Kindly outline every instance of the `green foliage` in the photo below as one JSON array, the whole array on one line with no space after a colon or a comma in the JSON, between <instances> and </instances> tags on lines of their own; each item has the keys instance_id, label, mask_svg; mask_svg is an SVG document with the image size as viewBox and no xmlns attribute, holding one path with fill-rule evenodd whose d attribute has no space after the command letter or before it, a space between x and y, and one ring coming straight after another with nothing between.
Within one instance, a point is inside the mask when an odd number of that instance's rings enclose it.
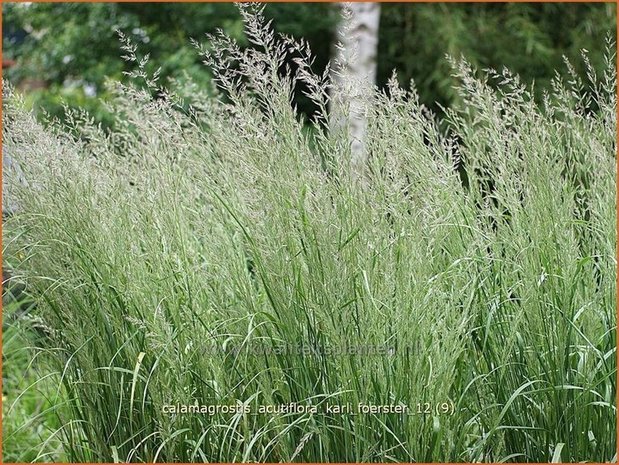
<instances>
[{"instance_id":1,"label":"green foliage","mask_svg":"<svg viewBox=\"0 0 619 465\"><path fill-rule=\"evenodd\" d=\"M60 462L65 458L62 452L62 442L59 433L62 424L57 414L61 404L52 379L54 375L49 370L49 366L41 363L41 351L32 345L35 339L37 320L30 320L24 317L16 321L14 315L24 303L8 299L3 302L3 342L2 346L3 368L3 410L2 414L3 444L2 456L4 462L10 463L42 461ZM12 286L5 282L3 286Z\"/></svg>"},{"instance_id":2,"label":"green foliage","mask_svg":"<svg viewBox=\"0 0 619 465\"><path fill-rule=\"evenodd\" d=\"M616 461L616 182L616 65L610 51L603 67L595 68L584 54L585 81L568 69L569 81L555 80L542 105L536 102L527 86L506 70L479 75L464 61L453 62L460 105L446 112L447 133L421 106L417 93L404 91L395 81L368 97L368 164L362 172L351 171L349 142L342 133L326 131L328 94L342 92L311 72L305 44L273 36L250 6L242 10L251 47L244 51L226 37L212 38L202 53L225 99L198 92L186 103L171 89L153 99L153 89L118 83L110 87L114 130L105 133L79 112L69 112L67 126L43 128L8 86L4 98L4 149L21 165L27 185L9 170L4 176L21 210L5 222L4 253L20 272L36 300L36 314L49 330L43 343L68 407L62 414L64 452L71 461L258 462ZM329 414L325 403L408 405L412 413ZM164 405L246 405L254 413L169 414ZM318 406L319 413L259 414L258 406L290 403ZM302 89L318 110L309 123L294 110L290 95ZM128 61L147 86L157 86L145 63L126 42ZM374 356L327 353L329 348L386 346L390 353ZM282 74L282 65L291 55L300 60L294 71ZM311 347L312 355L275 350Z\"/></svg>"},{"instance_id":3,"label":"green foliage","mask_svg":"<svg viewBox=\"0 0 619 465\"><path fill-rule=\"evenodd\" d=\"M189 79L203 89L208 87L209 75L189 45L189 38L199 39L219 27L245 45L240 15L232 4L187 3L139 4L108 3L92 4L68 3L54 4L38 3L27 6L9 3L4 6L3 25L5 33L4 50L5 56L18 58L18 66L7 71L8 78L15 83L36 79L44 80L50 87L38 90L30 97L36 108L41 107L56 116L63 116L61 98L73 107L88 107L97 119L110 124L112 119L95 98L84 95L84 84L94 85L99 97L108 98L103 85L106 76L117 79L126 68L119 58L118 39L114 31L119 28L131 37L145 53L150 53L152 70L161 67L162 78ZM422 103L437 111L437 103L448 107L457 97L446 54L456 57L465 56L474 66L498 68L505 66L519 74L526 83L536 82L535 95L540 97L544 89L549 89L554 70L562 69L562 55L579 65L580 48L590 50L590 59L595 67L603 66L603 50L599 47L608 33L615 34L616 5L612 3L548 4L421 4L387 3L382 5L379 35L378 84L384 86L395 68L401 84L406 88L414 78ZM277 4L267 6L266 15L273 20L278 31L307 39L316 55L315 70L321 72L331 55L338 15L337 6L311 3ZM297 94L297 102L302 112L308 114L315 110L309 102ZM23 42L11 40L23 30L30 31Z\"/></svg>"},{"instance_id":4,"label":"green foliage","mask_svg":"<svg viewBox=\"0 0 619 465\"><path fill-rule=\"evenodd\" d=\"M3 25L5 33L4 50L5 58L17 59L19 65L6 71L5 75L10 81L27 85L34 79L45 81L46 88L35 89L29 98L35 108L42 108L53 116L64 117L63 102L73 108L87 108L96 119L110 125L113 118L98 101L109 97L104 85L106 78L119 79L127 69L121 59L117 30L121 30L140 46L141 52L150 54L149 72L159 68L163 82L168 78L191 82L203 89L208 88L209 74L190 44L190 38L201 39L206 34L221 28L241 43L245 44L241 19L235 4L183 3L142 4L126 3L37 3L28 5L13 3L3 7ZM313 4L277 4L269 7L269 13L280 32L309 37L319 57L317 65L324 67L328 59L331 42L331 30L337 19L336 11L329 5ZM84 89L90 86L98 96L86 95Z\"/></svg>"},{"instance_id":5,"label":"green foliage","mask_svg":"<svg viewBox=\"0 0 619 465\"><path fill-rule=\"evenodd\" d=\"M415 82L422 102L436 110L435 101L445 106L452 105L457 98L456 81L451 76L449 63L445 58L446 54L455 57L465 56L473 65L481 69L506 67L520 75L525 83L535 83L536 97L540 97L543 90L549 90L555 70L561 72L564 55L577 66L579 72L584 72L579 59L581 49L590 50L590 59L596 68L604 67L604 50L600 47L607 34L616 34L616 5L612 3L603 4L531 3L490 3L460 4L432 3L413 5L402 3L382 4L378 67L378 81L381 85L387 82L393 69L397 70L400 83L406 86L412 78Z\"/></svg>"}]
</instances>

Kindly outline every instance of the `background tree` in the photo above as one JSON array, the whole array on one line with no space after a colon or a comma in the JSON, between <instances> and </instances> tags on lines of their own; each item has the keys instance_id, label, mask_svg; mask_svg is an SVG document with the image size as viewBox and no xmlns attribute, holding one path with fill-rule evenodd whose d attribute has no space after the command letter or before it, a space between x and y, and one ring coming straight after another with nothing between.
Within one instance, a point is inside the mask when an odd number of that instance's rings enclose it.
<instances>
[{"instance_id":1,"label":"background tree","mask_svg":"<svg viewBox=\"0 0 619 465\"><path fill-rule=\"evenodd\" d=\"M162 66L162 77L183 80L188 76L199 85L209 82L209 74L190 44L189 38L204 39L204 34L220 27L243 43L243 34L239 12L231 3L104 3L94 4L72 3L8 3L3 6L3 49L5 58L15 59L18 64L4 73L11 81L25 88L36 79L38 88L27 93L31 103L55 115L62 115L61 100L91 110L97 118L105 120L106 114L96 98L106 96L103 87L105 76L119 78L125 68L114 29L120 28L139 44L142 53L150 53L152 68ZM435 111L439 111L439 105L451 105L458 99L452 88L455 82L445 55L464 56L476 67L508 68L519 73L526 84L535 81L538 95L548 87L555 69L561 69L563 54L578 66L581 48L587 48L594 67L602 66L605 37L609 32L615 38L616 8L615 3L502 3L496 4L386 3L381 6L377 58L376 84L383 86L396 68L399 82L406 86L414 79L421 101ZM278 31L307 38L316 56L315 68L321 72L331 55L339 13L332 5L313 3L274 3L267 6L265 14L273 20ZM304 113L312 110L310 103L298 96L298 106Z\"/></svg>"},{"instance_id":2,"label":"background tree","mask_svg":"<svg viewBox=\"0 0 619 465\"><path fill-rule=\"evenodd\" d=\"M82 3L6 4L3 9L3 50L5 58L16 59L17 65L4 72L11 82L26 90L31 103L55 116L63 116L62 102L90 110L97 119L111 124L111 119L97 99L107 97L104 85L105 78L119 79L129 67L121 58L120 44L116 30L120 29L138 46L142 54L150 53L149 72L161 67L161 80L174 79L182 83L189 80L206 88L211 76L190 41L191 37L204 42L205 35L221 28L242 45L246 45L241 18L234 3L161 3L157 4L113 3L86 4ZM279 32L308 38L317 57L316 66L323 69L329 59L334 25L338 16L329 4L270 4L266 12Z\"/></svg>"},{"instance_id":3,"label":"background tree","mask_svg":"<svg viewBox=\"0 0 619 465\"><path fill-rule=\"evenodd\" d=\"M380 3L370 2L357 2L346 4L340 4L341 12L341 19L338 25L337 38L337 44L334 48L334 66L332 74L335 85L344 91L339 94L344 98L332 104L332 126L337 129L343 129L347 131L351 146L351 154L353 167L357 173L364 164L366 156L365 142L366 120L364 116L367 96L371 95L376 79L378 38L379 38Z\"/></svg>"},{"instance_id":4,"label":"background tree","mask_svg":"<svg viewBox=\"0 0 619 465\"><path fill-rule=\"evenodd\" d=\"M400 83L405 85L414 80L422 102L434 110L439 111L437 102L444 106L452 105L457 98L454 88L456 82L449 64L445 58L446 53L457 58L463 56L477 68L507 68L519 74L525 83L535 82L537 96L541 97L543 89L548 89L555 70L563 70L563 55L569 58L579 72L584 73L579 52L583 47L590 52L592 63L595 67L603 66L606 34L616 37L616 3L468 3L448 4L444 3L422 4L389 3L382 6L377 83L383 86L396 68Z\"/></svg>"}]
</instances>

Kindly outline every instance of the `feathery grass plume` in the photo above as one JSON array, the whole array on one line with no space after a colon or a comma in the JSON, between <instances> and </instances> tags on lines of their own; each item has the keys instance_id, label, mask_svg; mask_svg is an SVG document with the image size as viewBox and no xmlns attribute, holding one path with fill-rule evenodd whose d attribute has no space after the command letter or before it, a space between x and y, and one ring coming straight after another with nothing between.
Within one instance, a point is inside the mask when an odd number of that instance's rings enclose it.
<instances>
[{"instance_id":1,"label":"feathery grass plume","mask_svg":"<svg viewBox=\"0 0 619 465\"><path fill-rule=\"evenodd\" d=\"M39 343L56 382L64 452L70 461L257 462L616 461L615 171L616 133L615 57L609 54L607 70L591 69L583 81L574 72L565 84L558 77L541 105L509 70L476 73L465 61L453 61L463 105L447 110L447 132L420 103L415 92L402 90L395 81L371 94L367 117L367 180L355 183L347 138L328 132L329 74L315 75L308 44L274 33L258 5L240 5L251 47L243 50L222 33L211 37L209 48L195 43L214 76L219 91L188 96L161 86L126 37L123 48L137 68L133 76L147 86L110 82L115 97L108 105L117 119L111 132L102 131L83 113L70 114L67 126L38 124L9 86L4 85L4 147L19 164L25 183L8 171L4 178L21 207L4 224L4 258L20 273L37 305L31 312L49 330ZM311 121L303 121L291 102L296 91L304 92L318 108ZM409 409L403 413L357 412L360 403ZM205 407L202 413L169 412L178 405ZM260 413L261 406L282 406L277 413ZM331 412L331 405L351 405L351 411Z\"/></svg>"}]
</instances>

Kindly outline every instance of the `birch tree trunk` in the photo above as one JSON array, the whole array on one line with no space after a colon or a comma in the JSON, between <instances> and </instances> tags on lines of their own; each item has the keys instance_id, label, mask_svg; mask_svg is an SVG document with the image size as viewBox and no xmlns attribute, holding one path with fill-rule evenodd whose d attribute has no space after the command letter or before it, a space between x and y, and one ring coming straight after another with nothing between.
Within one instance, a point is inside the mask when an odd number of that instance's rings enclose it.
<instances>
[{"instance_id":1,"label":"birch tree trunk","mask_svg":"<svg viewBox=\"0 0 619 465\"><path fill-rule=\"evenodd\" d=\"M367 159L365 139L367 122L366 112L376 79L376 65L380 11L380 3L367 2L339 3L343 15L338 27L332 76L335 94L331 106L331 131L346 131L351 148L351 165L354 173L358 178L362 175Z\"/></svg>"}]
</instances>

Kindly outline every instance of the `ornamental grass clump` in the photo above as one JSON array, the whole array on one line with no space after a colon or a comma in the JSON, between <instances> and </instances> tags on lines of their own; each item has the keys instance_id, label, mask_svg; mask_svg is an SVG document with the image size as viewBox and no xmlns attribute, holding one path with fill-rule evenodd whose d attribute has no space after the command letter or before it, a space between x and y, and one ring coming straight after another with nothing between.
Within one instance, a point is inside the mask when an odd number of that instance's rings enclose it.
<instances>
[{"instance_id":1,"label":"ornamental grass clump","mask_svg":"<svg viewBox=\"0 0 619 465\"><path fill-rule=\"evenodd\" d=\"M308 44L274 34L256 7L243 6L250 49L241 49L223 34L210 38L209 47L196 44L218 87L209 91L189 87L164 89L127 38L122 43L138 84L112 82L114 126L105 132L82 112L68 111L66 124L39 124L8 85L4 86L3 151L11 155L22 171L4 170L5 188L19 207L4 223L4 257L34 300L41 348L56 382L64 452L70 461L257 462L616 461L616 178L616 90L614 56L609 53L607 70L590 70L583 81L568 65L568 83L558 78L542 103L536 103L530 90L508 71L477 73L463 61L454 61L462 104L446 110L441 123L420 104L414 90L404 91L395 80L366 98L365 164L353 165L346 131L329 130L329 110L343 90L329 83L329 72L313 74ZM314 103L315 112L304 119L290 102L301 92ZM336 413L333 405L351 407Z\"/></svg>"}]
</instances>

